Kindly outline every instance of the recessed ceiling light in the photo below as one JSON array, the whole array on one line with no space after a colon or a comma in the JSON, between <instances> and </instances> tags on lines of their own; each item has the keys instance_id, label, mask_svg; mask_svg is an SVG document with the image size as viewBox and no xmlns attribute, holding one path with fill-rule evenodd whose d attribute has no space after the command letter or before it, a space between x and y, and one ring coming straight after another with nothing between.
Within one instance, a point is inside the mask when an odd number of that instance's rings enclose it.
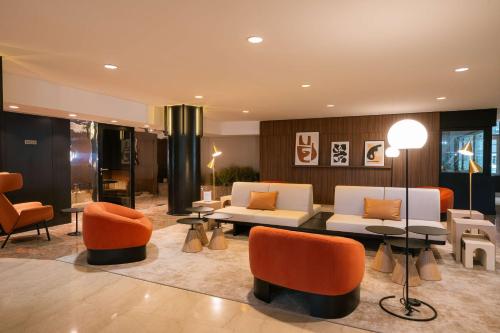
<instances>
[{"instance_id":1,"label":"recessed ceiling light","mask_svg":"<svg viewBox=\"0 0 500 333\"><path fill-rule=\"evenodd\" d=\"M118 69L118 66L111 64L106 64L103 66L107 69L114 70Z\"/></svg>"},{"instance_id":2,"label":"recessed ceiling light","mask_svg":"<svg viewBox=\"0 0 500 333\"><path fill-rule=\"evenodd\" d=\"M467 67L459 67L461 68L457 68L453 71L458 72L464 72L469 70L469 68Z\"/></svg>"},{"instance_id":3,"label":"recessed ceiling light","mask_svg":"<svg viewBox=\"0 0 500 333\"><path fill-rule=\"evenodd\" d=\"M263 42L263 38L259 36L251 36L247 38L248 42L254 44L258 44Z\"/></svg>"},{"instance_id":4,"label":"recessed ceiling light","mask_svg":"<svg viewBox=\"0 0 500 333\"><path fill-rule=\"evenodd\" d=\"M71 113L67 116L72 117L77 117L77 114Z\"/></svg>"},{"instance_id":5,"label":"recessed ceiling light","mask_svg":"<svg viewBox=\"0 0 500 333\"><path fill-rule=\"evenodd\" d=\"M196 99L203 99L203 96L201 95L197 95L193 97Z\"/></svg>"},{"instance_id":6,"label":"recessed ceiling light","mask_svg":"<svg viewBox=\"0 0 500 333\"><path fill-rule=\"evenodd\" d=\"M328 108L332 108L336 105L330 104L328 104L327 106Z\"/></svg>"},{"instance_id":7,"label":"recessed ceiling light","mask_svg":"<svg viewBox=\"0 0 500 333\"><path fill-rule=\"evenodd\" d=\"M242 113L247 113L245 114L249 113L249 110L243 110Z\"/></svg>"},{"instance_id":8,"label":"recessed ceiling light","mask_svg":"<svg viewBox=\"0 0 500 333\"><path fill-rule=\"evenodd\" d=\"M119 121L115 120L111 120L112 123L117 123Z\"/></svg>"},{"instance_id":9,"label":"recessed ceiling light","mask_svg":"<svg viewBox=\"0 0 500 333\"><path fill-rule=\"evenodd\" d=\"M307 88L311 86L310 84L302 84L301 87L303 88Z\"/></svg>"},{"instance_id":10,"label":"recessed ceiling light","mask_svg":"<svg viewBox=\"0 0 500 333\"><path fill-rule=\"evenodd\" d=\"M19 109L19 106L15 105L10 105L9 108L12 109Z\"/></svg>"},{"instance_id":11,"label":"recessed ceiling light","mask_svg":"<svg viewBox=\"0 0 500 333\"><path fill-rule=\"evenodd\" d=\"M436 100L444 100L448 99L444 96L440 97L437 97Z\"/></svg>"}]
</instances>

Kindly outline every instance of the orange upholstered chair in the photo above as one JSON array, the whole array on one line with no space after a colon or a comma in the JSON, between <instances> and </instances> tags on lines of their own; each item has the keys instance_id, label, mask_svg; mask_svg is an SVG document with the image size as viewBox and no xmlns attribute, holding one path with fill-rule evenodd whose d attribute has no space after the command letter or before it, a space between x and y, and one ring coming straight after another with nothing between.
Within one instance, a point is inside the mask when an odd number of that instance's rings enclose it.
<instances>
[{"instance_id":1,"label":"orange upholstered chair","mask_svg":"<svg viewBox=\"0 0 500 333\"><path fill-rule=\"evenodd\" d=\"M83 215L83 237L84 243L87 248L87 260L89 264L99 265L114 264L144 260L146 257L146 246L150 239L152 232L152 223L141 213L133 209L110 203L104 202L97 202L89 204L85 207Z\"/></svg>"},{"instance_id":2,"label":"orange upholstered chair","mask_svg":"<svg viewBox=\"0 0 500 333\"><path fill-rule=\"evenodd\" d=\"M21 174L17 173L12 173L2 172L0 175L0 227L7 236L1 247L4 248L11 235L17 232L24 231L31 226L36 225L38 233L40 235L39 224L41 224L45 227L48 240L50 241L50 236L46 222L53 219L54 215L52 205L43 206L40 202L31 202L15 204L11 203L4 193L21 189L23 186L23 179Z\"/></svg>"},{"instance_id":3,"label":"orange upholstered chair","mask_svg":"<svg viewBox=\"0 0 500 333\"><path fill-rule=\"evenodd\" d=\"M273 287L282 287L303 292L309 295L312 316L327 318L337 318L345 316L352 312L359 305L360 289L360 284L363 278L365 267L365 250L362 244L354 240L347 238L298 232L280 229L259 226L252 228L249 238L249 254L251 271L254 276L254 295L263 301L270 302Z\"/></svg>"}]
</instances>

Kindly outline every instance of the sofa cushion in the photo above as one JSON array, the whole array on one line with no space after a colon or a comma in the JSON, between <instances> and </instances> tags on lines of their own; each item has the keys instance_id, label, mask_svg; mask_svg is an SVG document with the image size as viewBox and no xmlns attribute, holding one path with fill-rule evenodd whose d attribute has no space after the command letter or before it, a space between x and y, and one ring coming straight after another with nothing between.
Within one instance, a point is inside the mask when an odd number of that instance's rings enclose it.
<instances>
[{"instance_id":1,"label":"sofa cushion","mask_svg":"<svg viewBox=\"0 0 500 333\"><path fill-rule=\"evenodd\" d=\"M268 192L270 184L266 183L248 182L234 182L232 188L232 194L231 203L233 206L246 207L248 206L250 197L250 192L254 191L257 192Z\"/></svg>"},{"instance_id":2,"label":"sofa cushion","mask_svg":"<svg viewBox=\"0 0 500 333\"><path fill-rule=\"evenodd\" d=\"M216 210L217 213L223 213L228 214L232 216L231 218L226 220L227 221L251 222L254 222L255 220L254 216L259 212L258 210L254 210L248 209L245 207L231 206L227 206L227 207Z\"/></svg>"},{"instance_id":3,"label":"sofa cushion","mask_svg":"<svg viewBox=\"0 0 500 333\"><path fill-rule=\"evenodd\" d=\"M401 220L400 215L401 204L401 200L381 200L377 199L365 198L364 201L364 211L363 218L370 218L386 220L394 220L399 221Z\"/></svg>"},{"instance_id":4,"label":"sofa cushion","mask_svg":"<svg viewBox=\"0 0 500 333\"><path fill-rule=\"evenodd\" d=\"M278 195L278 192L274 191L270 192L256 192L252 191L250 194L250 200L249 204L247 208L249 209L266 210L276 210L276 203Z\"/></svg>"},{"instance_id":5,"label":"sofa cushion","mask_svg":"<svg viewBox=\"0 0 500 333\"><path fill-rule=\"evenodd\" d=\"M343 215L358 215L360 218L364 212L364 198L367 197L375 199L384 199L384 187L374 187L352 186L335 186L335 213Z\"/></svg>"},{"instance_id":6,"label":"sofa cushion","mask_svg":"<svg viewBox=\"0 0 500 333\"><path fill-rule=\"evenodd\" d=\"M312 215L313 211L313 188L311 184L286 184L272 183L269 187L269 191L276 191L279 193L278 195L276 207L279 210L290 210L307 212Z\"/></svg>"},{"instance_id":7,"label":"sofa cushion","mask_svg":"<svg viewBox=\"0 0 500 333\"><path fill-rule=\"evenodd\" d=\"M355 215L335 214L327 220L326 225L327 230L350 233L371 234L370 232L366 231L365 227L372 225L376 225L380 226L383 225L382 220L378 219L368 219L361 217L363 216Z\"/></svg>"},{"instance_id":8,"label":"sofa cushion","mask_svg":"<svg viewBox=\"0 0 500 333\"><path fill-rule=\"evenodd\" d=\"M278 210L272 211L266 210L256 211L253 222L260 224L281 226L298 227L309 219L309 213L305 212L293 210Z\"/></svg>"},{"instance_id":9,"label":"sofa cushion","mask_svg":"<svg viewBox=\"0 0 500 333\"><path fill-rule=\"evenodd\" d=\"M410 203L409 207L410 219L429 221L440 221L440 197L438 189L409 188L409 199ZM405 188L387 187L385 189L385 199L398 199L402 200L401 209L401 219L406 219L406 196Z\"/></svg>"}]
</instances>

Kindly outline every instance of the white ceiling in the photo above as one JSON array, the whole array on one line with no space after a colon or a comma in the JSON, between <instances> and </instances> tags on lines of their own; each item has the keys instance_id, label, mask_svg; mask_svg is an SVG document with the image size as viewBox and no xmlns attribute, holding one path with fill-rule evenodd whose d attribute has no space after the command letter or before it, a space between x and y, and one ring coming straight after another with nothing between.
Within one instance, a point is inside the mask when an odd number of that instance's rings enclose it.
<instances>
[{"instance_id":1,"label":"white ceiling","mask_svg":"<svg viewBox=\"0 0 500 333\"><path fill-rule=\"evenodd\" d=\"M208 118L220 120L260 120L485 108L500 106L500 1L496 0L386 0L375 1L295 0L262 0L246 1L224 0L173 1L157 0L95 0L75 1L1 0L0 5L0 54L4 56L5 71L150 104L200 103L193 95L202 95ZM245 39L251 35L263 36L264 43L256 45L249 44ZM121 69L113 72L102 68L105 63L117 64ZM453 69L462 66L471 67L467 72L455 73ZM311 88L300 88L302 83L311 83ZM445 101L436 101L437 96L447 96ZM327 108L326 104L335 104L335 108ZM241 110L250 110L250 114L243 114Z\"/></svg>"}]
</instances>

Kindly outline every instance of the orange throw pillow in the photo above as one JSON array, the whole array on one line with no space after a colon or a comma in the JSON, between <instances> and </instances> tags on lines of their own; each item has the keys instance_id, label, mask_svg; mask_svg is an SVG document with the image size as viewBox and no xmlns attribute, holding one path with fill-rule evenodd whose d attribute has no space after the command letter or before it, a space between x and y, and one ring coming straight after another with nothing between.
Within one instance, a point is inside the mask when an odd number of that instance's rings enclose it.
<instances>
[{"instance_id":1,"label":"orange throw pillow","mask_svg":"<svg viewBox=\"0 0 500 333\"><path fill-rule=\"evenodd\" d=\"M249 209L266 210L276 210L276 204L278 192L254 192L252 191L250 195L250 200L249 204L247 208Z\"/></svg>"},{"instance_id":2,"label":"orange throw pillow","mask_svg":"<svg viewBox=\"0 0 500 333\"><path fill-rule=\"evenodd\" d=\"M384 200L365 198L364 201L364 213L363 218L390 220L401 221L400 212L402 200Z\"/></svg>"}]
</instances>

